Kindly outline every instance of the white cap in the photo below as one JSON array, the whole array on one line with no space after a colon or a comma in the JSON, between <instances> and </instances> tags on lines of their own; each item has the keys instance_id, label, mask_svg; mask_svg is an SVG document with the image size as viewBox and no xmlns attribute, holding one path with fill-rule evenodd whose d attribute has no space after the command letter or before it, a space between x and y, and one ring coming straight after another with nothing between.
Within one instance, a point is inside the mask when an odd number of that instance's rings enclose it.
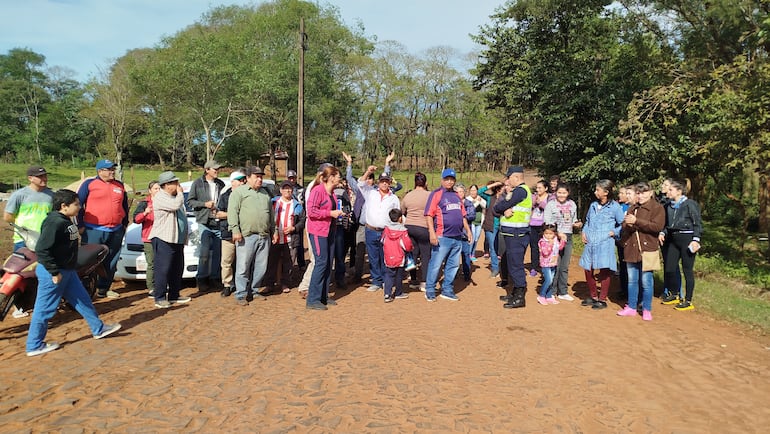
<instances>
[{"instance_id":1,"label":"white cap","mask_svg":"<svg viewBox=\"0 0 770 434\"><path fill-rule=\"evenodd\" d=\"M237 171L233 171L229 176L229 180L231 181L239 179L242 179L246 177L244 173Z\"/></svg>"}]
</instances>

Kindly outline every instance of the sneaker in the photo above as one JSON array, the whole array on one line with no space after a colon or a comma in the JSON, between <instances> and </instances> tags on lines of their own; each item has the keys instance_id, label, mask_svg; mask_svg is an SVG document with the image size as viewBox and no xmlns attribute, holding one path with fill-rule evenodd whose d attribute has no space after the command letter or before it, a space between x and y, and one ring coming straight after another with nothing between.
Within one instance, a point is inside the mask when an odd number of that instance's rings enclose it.
<instances>
[{"instance_id":1,"label":"sneaker","mask_svg":"<svg viewBox=\"0 0 770 434\"><path fill-rule=\"evenodd\" d=\"M389 303L393 301L395 299L389 295L385 295L384 297L384 301L385 303Z\"/></svg>"},{"instance_id":2,"label":"sneaker","mask_svg":"<svg viewBox=\"0 0 770 434\"><path fill-rule=\"evenodd\" d=\"M338 304L334 299L328 298L327 297L327 302L325 304L328 306L336 306Z\"/></svg>"},{"instance_id":3,"label":"sneaker","mask_svg":"<svg viewBox=\"0 0 770 434\"><path fill-rule=\"evenodd\" d=\"M545 297L541 296L537 296L537 302L542 305L546 305L548 304Z\"/></svg>"},{"instance_id":4,"label":"sneaker","mask_svg":"<svg viewBox=\"0 0 770 434\"><path fill-rule=\"evenodd\" d=\"M426 292L426 284L425 282L421 282L419 288L421 292Z\"/></svg>"},{"instance_id":5,"label":"sneaker","mask_svg":"<svg viewBox=\"0 0 770 434\"><path fill-rule=\"evenodd\" d=\"M97 335L94 335L94 339L100 339L105 337L121 329L121 325L120 323L117 323L113 324L104 324L103 327L102 332Z\"/></svg>"},{"instance_id":6,"label":"sneaker","mask_svg":"<svg viewBox=\"0 0 770 434\"><path fill-rule=\"evenodd\" d=\"M568 301L573 301L574 299L571 295L567 294L563 294L557 296L558 299Z\"/></svg>"},{"instance_id":7,"label":"sneaker","mask_svg":"<svg viewBox=\"0 0 770 434\"><path fill-rule=\"evenodd\" d=\"M508 285L508 281L506 280L502 280L496 283L497 288L498 287L502 287L503 288L507 286Z\"/></svg>"},{"instance_id":8,"label":"sneaker","mask_svg":"<svg viewBox=\"0 0 770 434\"><path fill-rule=\"evenodd\" d=\"M374 285L370 285L367 289L368 292L374 292L378 291L382 289L382 287L372 284Z\"/></svg>"},{"instance_id":9,"label":"sneaker","mask_svg":"<svg viewBox=\"0 0 770 434\"><path fill-rule=\"evenodd\" d=\"M221 292L221 296L224 297L229 297L234 291L233 287L229 286L225 286Z\"/></svg>"},{"instance_id":10,"label":"sneaker","mask_svg":"<svg viewBox=\"0 0 770 434\"><path fill-rule=\"evenodd\" d=\"M316 303L306 304L306 309L313 310L328 310L327 306L319 302Z\"/></svg>"},{"instance_id":11,"label":"sneaker","mask_svg":"<svg viewBox=\"0 0 770 434\"><path fill-rule=\"evenodd\" d=\"M236 300L236 304L239 306L248 306L249 302L244 298L239 298L237 299Z\"/></svg>"},{"instance_id":12,"label":"sneaker","mask_svg":"<svg viewBox=\"0 0 770 434\"><path fill-rule=\"evenodd\" d=\"M485 253L483 257L486 259L490 258L490 257L489 253Z\"/></svg>"},{"instance_id":13,"label":"sneaker","mask_svg":"<svg viewBox=\"0 0 770 434\"><path fill-rule=\"evenodd\" d=\"M419 289L421 287L419 282L410 282L409 284L409 288L412 289Z\"/></svg>"},{"instance_id":14,"label":"sneaker","mask_svg":"<svg viewBox=\"0 0 770 434\"><path fill-rule=\"evenodd\" d=\"M476 262L477 260L478 259L474 256L471 256L470 258L472 262Z\"/></svg>"},{"instance_id":15,"label":"sneaker","mask_svg":"<svg viewBox=\"0 0 770 434\"><path fill-rule=\"evenodd\" d=\"M105 291L107 292L97 291L97 297L100 298L110 298L115 299L120 297L120 294L116 292L111 290L110 290Z\"/></svg>"},{"instance_id":16,"label":"sneaker","mask_svg":"<svg viewBox=\"0 0 770 434\"><path fill-rule=\"evenodd\" d=\"M561 303L553 297L547 297L546 300L548 304L556 305Z\"/></svg>"},{"instance_id":17,"label":"sneaker","mask_svg":"<svg viewBox=\"0 0 770 434\"><path fill-rule=\"evenodd\" d=\"M35 350L26 352L26 355L30 357L35 356L41 355L48 352L55 350L59 348L59 344L52 342L50 343L45 343L39 348Z\"/></svg>"},{"instance_id":18,"label":"sneaker","mask_svg":"<svg viewBox=\"0 0 770 434\"><path fill-rule=\"evenodd\" d=\"M593 306L595 302L598 302L598 300L595 300L591 298L586 298L581 302L581 306Z\"/></svg>"},{"instance_id":19,"label":"sneaker","mask_svg":"<svg viewBox=\"0 0 770 434\"><path fill-rule=\"evenodd\" d=\"M531 269L529 273L530 276L533 277L537 276L537 271L535 269Z\"/></svg>"},{"instance_id":20,"label":"sneaker","mask_svg":"<svg viewBox=\"0 0 770 434\"><path fill-rule=\"evenodd\" d=\"M179 297L178 299L174 300L169 300L170 303L175 304L183 304L188 303L191 301L191 297Z\"/></svg>"},{"instance_id":21,"label":"sneaker","mask_svg":"<svg viewBox=\"0 0 770 434\"><path fill-rule=\"evenodd\" d=\"M395 295L394 299L408 299L409 297L409 295L405 293L403 293L401 294Z\"/></svg>"},{"instance_id":22,"label":"sneaker","mask_svg":"<svg viewBox=\"0 0 770 434\"><path fill-rule=\"evenodd\" d=\"M291 288L287 286L283 286L282 289L282 293L289 293L291 292Z\"/></svg>"},{"instance_id":23,"label":"sneaker","mask_svg":"<svg viewBox=\"0 0 770 434\"><path fill-rule=\"evenodd\" d=\"M22 309L16 308L12 314L12 317L17 319L26 317L30 316L28 315L30 314Z\"/></svg>"},{"instance_id":24,"label":"sneaker","mask_svg":"<svg viewBox=\"0 0 770 434\"><path fill-rule=\"evenodd\" d=\"M595 303L591 306L593 310L594 309L598 310L607 308L608 306L606 301L600 301L598 300L594 302Z\"/></svg>"},{"instance_id":25,"label":"sneaker","mask_svg":"<svg viewBox=\"0 0 770 434\"><path fill-rule=\"evenodd\" d=\"M646 321L650 321L652 320L652 316L651 311L647 310L643 310L642 317L643 320Z\"/></svg>"},{"instance_id":26,"label":"sneaker","mask_svg":"<svg viewBox=\"0 0 770 434\"><path fill-rule=\"evenodd\" d=\"M625 307L621 310L617 312L617 315L620 316L630 317L638 315L636 310L631 308L627 305L625 305Z\"/></svg>"},{"instance_id":27,"label":"sneaker","mask_svg":"<svg viewBox=\"0 0 770 434\"><path fill-rule=\"evenodd\" d=\"M683 311L694 310L694 307L691 302L683 300L678 304L674 307L674 308L679 311Z\"/></svg>"},{"instance_id":28,"label":"sneaker","mask_svg":"<svg viewBox=\"0 0 770 434\"><path fill-rule=\"evenodd\" d=\"M671 293L667 293L669 294L663 294L661 297L661 304L668 305L676 304L679 303L679 297L677 294Z\"/></svg>"},{"instance_id":29,"label":"sneaker","mask_svg":"<svg viewBox=\"0 0 770 434\"><path fill-rule=\"evenodd\" d=\"M436 297L434 296L430 296L426 293L425 295L425 299L429 302L434 302L436 301Z\"/></svg>"},{"instance_id":30,"label":"sneaker","mask_svg":"<svg viewBox=\"0 0 770 434\"><path fill-rule=\"evenodd\" d=\"M443 299L451 301L459 301L459 298L455 295L454 294L448 295L442 293L440 296Z\"/></svg>"},{"instance_id":31,"label":"sneaker","mask_svg":"<svg viewBox=\"0 0 770 434\"><path fill-rule=\"evenodd\" d=\"M155 307L157 308L166 309L171 307L171 303L165 300L160 300L162 301L156 301L155 303Z\"/></svg>"},{"instance_id":32,"label":"sneaker","mask_svg":"<svg viewBox=\"0 0 770 434\"><path fill-rule=\"evenodd\" d=\"M497 278L495 277L499 276L499 272L497 271L492 271L490 274L490 278Z\"/></svg>"}]
</instances>

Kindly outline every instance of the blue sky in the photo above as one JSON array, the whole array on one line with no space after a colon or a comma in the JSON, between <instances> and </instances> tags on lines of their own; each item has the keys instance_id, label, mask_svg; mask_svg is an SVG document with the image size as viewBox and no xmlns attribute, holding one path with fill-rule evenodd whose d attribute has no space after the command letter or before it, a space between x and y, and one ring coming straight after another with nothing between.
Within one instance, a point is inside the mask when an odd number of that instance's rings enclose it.
<instances>
[{"instance_id":1,"label":"blue sky","mask_svg":"<svg viewBox=\"0 0 770 434\"><path fill-rule=\"evenodd\" d=\"M44 55L48 66L60 66L74 70L74 78L83 81L108 67L112 61L131 49L154 46L164 36L173 34L196 21L211 7L223 4L253 4L261 2L244 1L199 0L0 0L3 22L0 26L0 53L5 54L9 49L18 47L27 48ZM505 0L328 0L317 3L337 5L344 22L351 26L359 20L363 23L367 35L376 35L379 40L396 40L405 45L410 52L417 53L428 48L440 45L453 47L463 52L472 52L475 47L467 34L478 32L479 26L489 22L489 17Z\"/></svg>"}]
</instances>

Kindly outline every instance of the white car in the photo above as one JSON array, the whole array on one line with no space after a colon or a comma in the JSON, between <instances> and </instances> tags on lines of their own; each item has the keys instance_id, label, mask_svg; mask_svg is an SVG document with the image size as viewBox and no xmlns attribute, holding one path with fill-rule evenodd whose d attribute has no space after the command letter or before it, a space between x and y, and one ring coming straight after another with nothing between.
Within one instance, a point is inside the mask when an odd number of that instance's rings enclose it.
<instances>
[{"instance_id":1,"label":"white car","mask_svg":"<svg viewBox=\"0 0 770 434\"><path fill-rule=\"evenodd\" d=\"M141 238L141 224L131 223L127 229L121 248L116 270L115 277L125 280L146 280L147 261L144 252L144 245ZM194 279L196 275L199 261L199 245L198 224L192 211L187 210L188 224L188 240L184 248L184 264L183 279ZM180 183L183 188L186 204L188 194L193 181ZM274 191L274 181L265 178L262 183L269 191Z\"/></svg>"}]
</instances>

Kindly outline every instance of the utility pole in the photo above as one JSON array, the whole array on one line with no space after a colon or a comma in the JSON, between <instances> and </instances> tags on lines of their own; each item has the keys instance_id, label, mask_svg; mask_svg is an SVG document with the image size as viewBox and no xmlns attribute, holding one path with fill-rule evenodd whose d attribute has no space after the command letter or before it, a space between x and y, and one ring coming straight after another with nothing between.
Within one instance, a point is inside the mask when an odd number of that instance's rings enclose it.
<instances>
[{"instance_id":1,"label":"utility pole","mask_svg":"<svg viewBox=\"0 0 770 434\"><path fill-rule=\"evenodd\" d=\"M305 33L304 18L300 18L299 45L300 52L299 59L299 74L298 97L297 141L297 172L300 183L304 186L304 109L304 54L307 47L307 34Z\"/></svg>"}]
</instances>

